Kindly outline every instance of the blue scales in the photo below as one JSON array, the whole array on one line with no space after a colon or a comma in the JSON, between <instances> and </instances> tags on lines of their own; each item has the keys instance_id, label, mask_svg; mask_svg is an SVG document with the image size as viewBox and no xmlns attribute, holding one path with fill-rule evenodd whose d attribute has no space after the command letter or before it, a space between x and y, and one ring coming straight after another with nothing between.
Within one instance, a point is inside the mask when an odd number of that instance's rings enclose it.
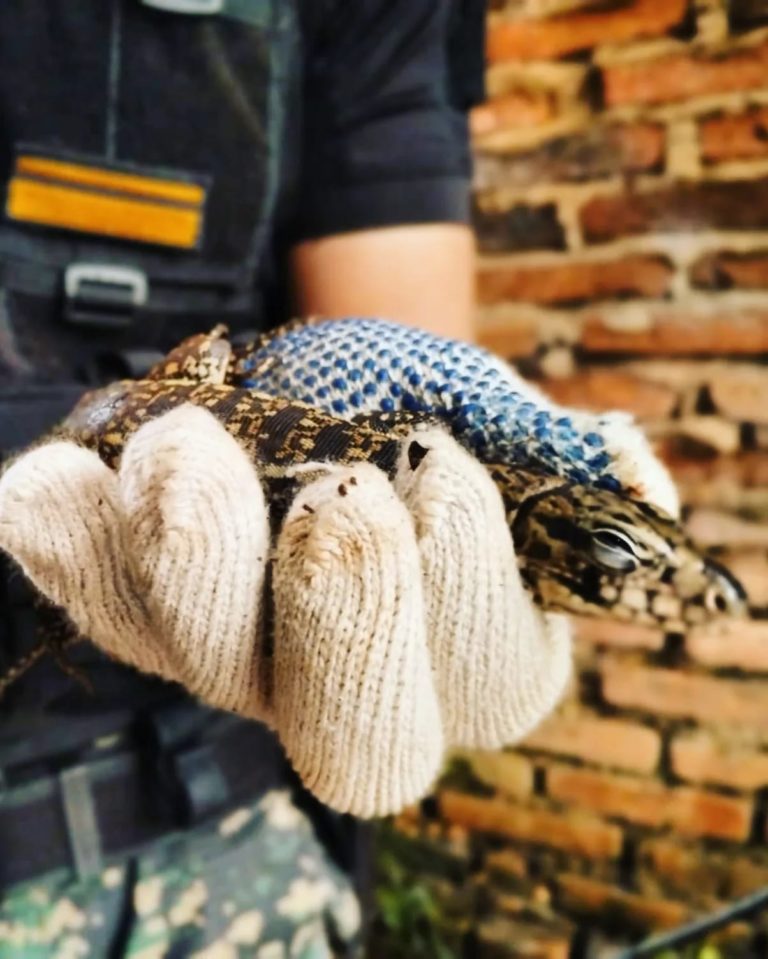
<instances>
[{"instance_id":1,"label":"blue scales","mask_svg":"<svg viewBox=\"0 0 768 959\"><path fill-rule=\"evenodd\" d=\"M308 403L345 419L361 413L404 411L437 414L450 428L453 435L483 461L516 463L610 490L620 490L621 484L611 472L611 459L602 437L592 429L586 431L554 404L550 404L494 356L480 348L379 319L353 318L320 322L284 331L240 365L240 385Z\"/></svg>"}]
</instances>

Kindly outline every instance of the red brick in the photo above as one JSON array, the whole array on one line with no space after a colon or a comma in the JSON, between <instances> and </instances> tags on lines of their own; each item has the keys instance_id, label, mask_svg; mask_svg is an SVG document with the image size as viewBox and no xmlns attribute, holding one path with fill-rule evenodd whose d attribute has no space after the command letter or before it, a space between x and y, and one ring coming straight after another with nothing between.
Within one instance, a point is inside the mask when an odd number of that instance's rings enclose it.
<instances>
[{"instance_id":1,"label":"red brick","mask_svg":"<svg viewBox=\"0 0 768 959\"><path fill-rule=\"evenodd\" d=\"M743 230L764 230L768 213L768 178L748 180L716 181L696 183L680 183L670 187L643 192L595 196L585 204L580 215L585 238L592 243L603 242L621 237L652 232L673 233L677 232L690 233L706 229ZM765 66L768 72L768 55Z\"/></svg>"},{"instance_id":2,"label":"red brick","mask_svg":"<svg viewBox=\"0 0 768 959\"><path fill-rule=\"evenodd\" d=\"M557 877L558 903L566 909L581 914L609 919L613 925L620 925L623 932L638 931L648 931L671 928L681 924L689 917L689 908L682 903L664 899L653 899L634 894L581 875L565 874Z\"/></svg>"},{"instance_id":3,"label":"red brick","mask_svg":"<svg viewBox=\"0 0 768 959\"><path fill-rule=\"evenodd\" d=\"M470 129L473 136L479 137L503 130L518 130L534 128L550 121L555 117L557 109L554 97L551 93L525 90L520 89L494 98L474 108L470 115Z\"/></svg>"},{"instance_id":4,"label":"red brick","mask_svg":"<svg viewBox=\"0 0 768 959\"><path fill-rule=\"evenodd\" d=\"M656 445L660 454L672 470L677 482L697 487L709 482L731 481L741 489L754 490L768 486L768 457L763 453L751 451L729 456L710 457L697 461L681 458L674 443L666 442Z\"/></svg>"},{"instance_id":5,"label":"red brick","mask_svg":"<svg viewBox=\"0 0 768 959\"><path fill-rule=\"evenodd\" d=\"M562 250L566 247L564 230L558 218L558 211L554 203L545 203L535 207L520 203L509 209L501 210L486 210L478 203L473 213L473 224L477 235L479 248L484 252L515 252L546 249L551 250Z\"/></svg>"},{"instance_id":6,"label":"red brick","mask_svg":"<svg viewBox=\"0 0 768 959\"><path fill-rule=\"evenodd\" d=\"M493 918L479 922L476 927L477 942L473 949L473 955L480 959L532 959L567 959L571 952L572 931L552 928L552 925L563 927L562 922L544 924L533 921L515 921L503 916L494 916Z\"/></svg>"},{"instance_id":7,"label":"red brick","mask_svg":"<svg viewBox=\"0 0 768 959\"><path fill-rule=\"evenodd\" d=\"M528 874L528 866L526 857L521 853L512 849L490 850L484 857L484 865L488 870L501 873L523 880Z\"/></svg>"},{"instance_id":8,"label":"red brick","mask_svg":"<svg viewBox=\"0 0 768 959\"><path fill-rule=\"evenodd\" d=\"M679 777L697 783L706 783L725 786L740 790L756 790L768 784L768 754L745 750L717 743L709 734L700 731L694 734L677 736L673 741L671 747L672 768Z\"/></svg>"},{"instance_id":9,"label":"red brick","mask_svg":"<svg viewBox=\"0 0 768 959\"><path fill-rule=\"evenodd\" d=\"M652 60L606 66L602 72L605 103L610 107L631 104L658 104L718 94L765 87L768 62L768 43L758 46L732 52L724 56L710 57L703 54L699 56L683 54Z\"/></svg>"},{"instance_id":10,"label":"red brick","mask_svg":"<svg viewBox=\"0 0 768 959\"><path fill-rule=\"evenodd\" d=\"M691 658L702 665L712 668L726 668L737 667L749 672L768 672L768 621L731 621L711 627L692 630L686 637L686 651Z\"/></svg>"},{"instance_id":11,"label":"red brick","mask_svg":"<svg viewBox=\"0 0 768 959\"><path fill-rule=\"evenodd\" d=\"M582 343L585 349L596 352L681 355L710 354L717 356L725 354L749 354L768 352L768 310L730 308L713 305L709 310L697 312L676 308L647 308L644 328L627 330L613 326L611 311L591 312L585 319L582 335Z\"/></svg>"},{"instance_id":12,"label":"red brick","mask_svg":"<svg viewBox=\"0 0 768 959\"><path fill-rule=\"evenodd\" d=\"M621 169L627 172L635 172L648 171L658 167L662 164L665 148L665 132L663 127L657 124L636 122L608 128L607 133L610 142L614 142L621 161Z\"/></svg>"},{"instance_id":13,"label":"red brick","mask_svg":"<svg viewBox=\"0 0 768 959\"><path fill-rule=\"evenodd\" d=\"M643 841L638 848L641 888L649 885L645 878L654 874L662 879L664 885L675 893L690 897L692 893L711 898L715 895L730 899L746 895L768 885L768 861L753 861L744 857L733 858L732 854L724 854L709 850L704 855L700 845L685 845L666 839L654 838Z\"/></svg>"},{"instance_id":14,"label":"red brick","mask_svg":"<svg viewBox=\"0 0 768 959\"><path fill-rule=\"evenodd\" d=\"M738 115L729 114L708 118L700 123L700 146L703 159L711 164L729 160L759 158L768 156L768 107L754 109Z\"/></svg>"},{"instance_id":15,"label":"red brick","mask_svg":"<svg viewBox=\"0 0 768 959\"><path fill-rule=\"evenodd\" d=\"M678 434L682 437L684 443L689 441L697 451L704 450L710 451L715 454L734 454L740 449L741 441L741 430L738 424L722 417L710 415L687 415L667 425L667 433Z\"/></svg>"},{"instance_id":16,"label":"red brick","mask_svg":"<svg viewBox=\"0 0 768 959\"><path fill-rule=\"evenodd\" d=\"M656 628L629 623L623 623L597 619L574 617L574 634L577 641L603 646L618 648L634 648L658 651L662 649L664 644L664 633Z\"/></svg>"},{"instance_id":17,"label":"red brick","mask_svg":"<svg viewBox=\"0 0 768 959\"><path fill-rule=\"evenodd\" d=\"M532 317L517 316L500 318L482 317L477 326L477 337L479 344L502 358L513 359L531 356L535 351L539 342L539 332L537 323Z\"/></svg>"},{"instance_id":18,"label":"red brick","mask_svg":"<svg viewBox=\"0 0 768 959\"><path fill-rule=\"evenodd\" d=\"M640 886L641 890L658 886L657 882L648 882L646 877L660 878L664 887L690 898L692 891L701 896L711 897L721 890L724 878L721 859L713 854L704 857L701 847L697 845L683 845L664 838L645 839L638 847L638 855Z\"/></svg>"},{"instance_id":19,"label":"red brick","mask_svg":"<svg viewBox=\"0 0 768 959\"><path fill-rule=\"evenodd\" d=\"M517 841L553 847L575 854L594 859L617 858L621 852L624 835L619 827L602 821L596 817L582 813L557 813L546 809L521 806L495 799L486 799L451 791L443 791L438 798L441 814L446 820L480 832L486 832L508 837Z\"/></svg>"},{"instance_id":20,"label":"red brick","mask_svg":"<svg viewBox=\"0 0 768 959\"><path fill-rule=\"evenodd\" d=\"M716 547L725 545L731 548L768 548L768 524L753 522L718 510L700 509L692 512L686 524L688 533L697 544L703 547Z\"/></svg>"},{"instance_id":21,"label":"red brick","mask_svg":"<svg viewBox=\"0 0 768 959\"><path fill-rule=\"evenodd\" d=\"M743 366L737 369L720 371L709 381L709 395L717 410L734 420L768 424L768 370L764 367L751 367Z\"/></svg>"},{"instance_id":22,"label":"red brick","mask_svg":"<svg viewBox=\"0 0 768 959\"><path fill-rule=\"evenodd\" d=\"M683 19L686 9L686 0L637 0L629 6L616 10L605 10L561 15L547 20L499 20L492 22L488 32L487 55L491 62L510 59L526 60L555 58L604 43L619 43L639 38L663 35Z\"/></svg>"},{"instance_id":23,"label":"red brick","mask_svg":"<svg viewBox=\"0 0 768 959\"><path fill-rule=\"evenodd\" d=\"M480 781L505 794L519 798L524 798L532 793L534 772L531 762L520 754L497 751L479 750L460 754L469 764L474 774Z\"/></svg>"},{"instance_id":24,"label":"red brick","mask_svg":"<svg viewBox=\"0 0 768 959\"><path fill-rule=\"evenodd\" d=\"M661 384L645 381L633 374L616 369L593 366L567 378L545 381L540 384L547 393L560 404L601 412L608 408L628 411L641 418L664 419L670 416L678 401L678 396L673 390Z\"/></svg>"},{"instance_id":25,"label":"red brick","mask_svg":"<svg viewBox=\"0 0 768 959\"><path fill-rule=\"evenodd\" d=\"M723 252L705 255L694 264L691 270L691 281L699 288L723 290L735 287L746 289L768 289L768 252L761 251L743 254Z\"/></svg>"},{"instance_id":26,"label":"red brick","mask_svg":"<svg viewBox=\"0 0 768 959\"><path fill-rule=\"evenodd\" d=\"M502 154L483 150L483 144L479 142L475 163L476 180L485 188L498 186L519 189L547 182L582 182L586 180L606 178L616 175L662 170L665 148L665 131L659 124L638 122L612 126L591 126L583 133L555 138L536 148L520 152Z\"/></svg>"},{"instance_id":27,"label":"red brick","mask_svg":"<svg viewBox=\"0 0 768 959\"><path fill-rule=\"evenodd\" d=\"M768 886L768 861L756 862L742 858L738 858L729 863L728 876L728 885L724 893L730 898L737 898L751 893Z\"/></svg>"},{"instance_id":28,"label":"red brick","mask_svg":"<svg viewBox=\"0 0 768 959\"><path fill-rule=\"evenodd\" d=\"M629 256L618 260L580 262L571 260L546 266L481 265L478 274L478 293L480 302L486 304L509 300L519 300L544 304L571 304L600 299L637 296L660 297L668 292L674 272L670 262L662 256Z\"/></svg>"},{"instance_id":29,"label":"red brick","mask_svg":"<svg viewBox=\"0 0 768 959\"><path fill-rule=\"evenodd\" d=\"M661 748L661 739L656 731L638 724L616 719L582 716L569 717L555 716L548 720L522 742L523 747L580 759L589 762L637 772L651 773L658 764Z\"/></svg>"},{"instance_id":30,"label":"red brick","mask_svg":"<svg viewBox=\"0 0 768 959\"><path fill-rule=\"evenodd\" d=\"M693 718L705 723L730 723L751 726L761 730L768 730L768 682L752 680L744 681L717 678L668 669L656 669L607 661L601 669L603 694L607 701L620 707L637 709L660 715Z\"/></svg>"},{"instance_id":31,"label":"red brick","mask_svg":"<svg viewBox=\"0 0 768 959\"><path fill-rule=\"evenodd\" d=\"M655 781L630 778L581 768L553 767L547 770L547 791L551 797L560 801L584 806L596 812L653 828L672 828L681 834L709 836L743 842L749 836L752 814L752 804L748 799L734 798L685 787L667 788Z\"/></svg>"}]
</instances>

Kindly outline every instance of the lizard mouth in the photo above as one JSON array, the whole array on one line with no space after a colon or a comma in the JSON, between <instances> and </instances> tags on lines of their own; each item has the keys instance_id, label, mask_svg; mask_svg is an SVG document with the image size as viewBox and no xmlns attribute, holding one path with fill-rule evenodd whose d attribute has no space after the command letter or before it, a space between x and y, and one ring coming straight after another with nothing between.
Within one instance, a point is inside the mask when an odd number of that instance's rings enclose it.
<instances>
[{"instance_id":1,"label":"lizard mouth","mask_svg":"<svg viewBox=\"0 0 768 959\"><path fill-rule=\"evenodd\" d=\"M646 583L632 576L612 575L589 563L581 568L544 561L530 564L522 576L540 599L543 607L579 615L613 619L658 627L668 631L681 631L688 627L719 619L744 617L747 609L747 599L744 589L731 573L719 564L707 559L702 567L699 563L697 575L697 588L683 591L672 579L658 578Z\"/></svg>"}]
</instances>

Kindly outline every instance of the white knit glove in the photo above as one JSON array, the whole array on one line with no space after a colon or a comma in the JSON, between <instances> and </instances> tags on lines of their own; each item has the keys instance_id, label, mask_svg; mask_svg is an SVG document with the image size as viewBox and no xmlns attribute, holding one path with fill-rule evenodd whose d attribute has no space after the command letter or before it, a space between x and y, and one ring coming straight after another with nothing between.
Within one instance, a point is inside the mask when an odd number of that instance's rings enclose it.
<instances>
[{"instance_id":1,"label":"white knit glove","mask_svg":"<svg viewBox=\"0 0 768 959\"><path fill-rule=\"evenodd\" d=\"M571 670L566 620L536 611L521 584L499 494L484 467L439 430L417 433L417 458L406 439L394 484L372 465L319 464L301 470L303 483L273 544L259 475L237 443L207 411L186 405L142 427L126 445L118 472L111 472L94 454L71 443L54 442L23 454L0 477L0 543L44 595L65 609L80 632L122 662L178 682L209 704L269 723L277 732L303 783L329 806L365 817L393 812L425 795L439 772L447 746L496 747L520 738L552 710ZM265 654L263 617L266 569L272 556L274 655Z\"/></svg>"}]
</instances>

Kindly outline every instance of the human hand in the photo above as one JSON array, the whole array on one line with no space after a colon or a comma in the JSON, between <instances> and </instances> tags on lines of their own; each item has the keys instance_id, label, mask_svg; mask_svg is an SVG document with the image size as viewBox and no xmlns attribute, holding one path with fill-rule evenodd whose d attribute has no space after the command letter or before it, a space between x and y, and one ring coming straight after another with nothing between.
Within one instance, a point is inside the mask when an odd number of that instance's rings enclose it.
<instances>
[{"instance_id":1,"label":"human hand","mask_svg":"<svg viewBox=\"0 0 768 959\"><path fill-rule=\"evenodd\" d=\"M522 587L500 498L485 469L442 432L433 430L405 440L393 484L371 464L305 467L304 483L283 522L273 549L272 585L274 654L265 653L265 591L271 544L267 506L258 475L241 448L207 412L186 405L142 427L126 445L118 472L109 471L93 453L69 443L50 443L20 457L0 479L0 542L47 597L63 606L80 631L113 656L140 669L178 681L210 704L272 724L305 785L331 807L365 816L392 812L421 797L431 787L448 745L495 747L519 738L550 710L562 691L570 669L568 631L561 617L539 613Z\"/></svg>"}]
</instances>

